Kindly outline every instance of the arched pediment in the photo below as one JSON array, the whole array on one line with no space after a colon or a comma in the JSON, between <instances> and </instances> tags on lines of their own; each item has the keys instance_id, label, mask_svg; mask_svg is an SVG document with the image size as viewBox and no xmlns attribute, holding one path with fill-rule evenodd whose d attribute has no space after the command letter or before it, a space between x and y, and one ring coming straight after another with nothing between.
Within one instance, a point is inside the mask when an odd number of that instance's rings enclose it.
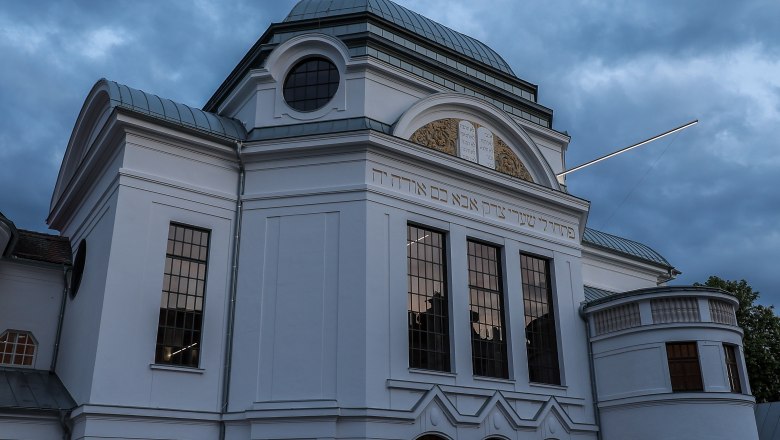
<instances>
[{"instance_id":1,"label":"arched pediment","mask_svg":"<svg viewBox=\"0 0 780 440\"><path fill-rule=\"evenodd\" d=\"M119 107L128 112L154 118L162 122L186 129L193 130L233 142L246 137L245 129L239 121L197 109L105 79L100 79L89 92L73 128L58 176L51 202L52 210L77 172L79 167L94 145L114 109Z\"/></svg>"},{"instance_id":2,"label":"arched pediment","mask_svg":"<svg viewBox=\"0 0 780 440\"><path fill-rule=\"evenodd\" d=\"M93 87L87 97L77 118L66 149L56 182L51 202L52 209L60 197L68 183L74 175L84 157L97 136L99 131L109 116L112 110L111 95L109 88L109 81L101 79Z\"/></svg>"},{"instance_id":3,"label":"arched pediment","mask_svg":"<svg viewBox=\"0 0 780 440\"><path fill-rule=\"evenodd\" d=\"M555 189L560 189L554 173L536 144L524 129L510 116L496 107L480 99L457 93L442 93L433 95L420 101L406 111L394 125L394 135L445 153L463 158L514 177Z\"/></svg>"}]
</instances>

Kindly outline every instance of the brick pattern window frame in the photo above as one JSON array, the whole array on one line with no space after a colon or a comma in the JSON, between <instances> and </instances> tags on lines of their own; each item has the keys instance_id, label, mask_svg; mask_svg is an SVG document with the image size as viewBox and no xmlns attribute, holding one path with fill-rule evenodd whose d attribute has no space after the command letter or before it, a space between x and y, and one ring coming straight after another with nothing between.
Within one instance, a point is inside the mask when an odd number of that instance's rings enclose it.
<instances>
[{"instance_id":1,"label":"brick pattern window frame","mask_svg":"<svg viewBox=\"0 0 780 440\"><path fill-rule=\"evenodd\" d=\"M556 325L550 269L550 260L526 254L521 254L521 270L524 307L526 341L528 361L529 381L537 383L561 385L556 329Z\"/></svg>"},{"instance_id":2,"label":"brick pattern window frame","mask_svg":"<svg viewBox=\"0 0 780 440\"><path fill-rule=\"evenodd\" d=\"M449 302L447 288L446 246L444 233L413 224L407 224L408 297L409 363L410 368L415 368L447 372L451 371L450 360L449 319Z\"/></svg>"},{"instance_id":3,"label":"brick pattern window frame","mask_svg":"<svg viewBox=\"0 0 780 440\"><path fill-rule=\"evenodd\" d=\"M500 248L469 239L467 243L470 307L470 317L473 375L501 378L508 378L508 368L506 334Z\"/></svg>"},{"instance_id":4,"label":"brick pattern window frame","mask_svg":"<svg viewBox=\"0 0 780 440\"><path fill-rule=\"evenodd\" d=\"M37 343L31 332L27 331L13 330L9 329L0 334L0 365L28 367L33 367L37 350Z\"/></svg>"},{"instance_id":5,"label":"brick pattern window frame","mask_svg":"<svg viewBox=\"0 0 780 440\"><path fill-rule=\"evenodd\" d=\"M210 231L195 227L175 223L171 223L169 228L155 355L155 363L195 368L199 366L199 355L201 351L201 337L206 286Z\"/></svg>"},{"instance_id":6,"label":"brick pattern window frame","mask_svg":"<svg viewBox=\"0 0 780 440\"><path fill-rule=\"evenodd\" d=\"M723 343L724 354L730 388L731 392L738 393L742 393L741 381L740 379L738 361L737 353L738 349L735 345Z\"/></svg>"},{"instance_id":7,"label":"brick pattern window frame","mask_svg":"<svg viewBox=\"0 0 780 440\"><path fill-rule=\"evenodd\" d=\"M703 391L703 385L697 346L697 342L666 342L667 358L672 388L672 392L692 392Z\"/></svg>"}]
</instances>

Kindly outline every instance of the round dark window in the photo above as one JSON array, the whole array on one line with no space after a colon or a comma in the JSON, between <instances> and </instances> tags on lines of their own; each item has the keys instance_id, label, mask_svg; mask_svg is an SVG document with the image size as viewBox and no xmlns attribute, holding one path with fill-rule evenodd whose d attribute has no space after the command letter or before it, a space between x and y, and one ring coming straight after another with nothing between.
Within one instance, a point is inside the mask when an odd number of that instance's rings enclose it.
<instances>
[{"instance_id":1,"label":"round dark window","mask_svg":"<svg viewBox=\"0 0 780 440\"><path fill-rule=\"evenodd\" d=\"M76 296L81 282L85 264L87 245L85 240L82 240L79 244L73 264L70 283L70 294L72 298Z\"/></svg>"},{"instance_id":2,"label":"round dark window","mask_svg":"<svg viewBox=\"0 0 780 440\"><path fill-rule=\"evenodd\" d=\"M331 61L321 57L313 58L307 58L295 65L286 78L283 90L284 99L291 108L303 112L307 112L317 110L325 106L334 97L339 85L339 71Z\"/></svg>"}]
</instances>

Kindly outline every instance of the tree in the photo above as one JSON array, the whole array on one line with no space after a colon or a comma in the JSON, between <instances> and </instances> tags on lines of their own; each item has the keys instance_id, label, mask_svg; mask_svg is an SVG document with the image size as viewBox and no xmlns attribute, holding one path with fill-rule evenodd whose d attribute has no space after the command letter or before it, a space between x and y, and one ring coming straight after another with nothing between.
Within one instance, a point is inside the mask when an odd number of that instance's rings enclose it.
<instances>
[{"instance_id":1,"label":"tree","mask_svg":"<svg viewBox=\"0 0 780 440\"><path fill-rule=\"evenodd\" d=\"M780 401L780 318L774 312L774 307L755 304L760 295L758 291L753 291L752 287L744 280L737 281L725 280L715 276L711 276L704 284L696 283L697 286L704 286L722 289L733 294L740 303L736 312L738 324L744 331L743 346L746 365L752 393L758 402Z\"/></svg>"}]
</instances>

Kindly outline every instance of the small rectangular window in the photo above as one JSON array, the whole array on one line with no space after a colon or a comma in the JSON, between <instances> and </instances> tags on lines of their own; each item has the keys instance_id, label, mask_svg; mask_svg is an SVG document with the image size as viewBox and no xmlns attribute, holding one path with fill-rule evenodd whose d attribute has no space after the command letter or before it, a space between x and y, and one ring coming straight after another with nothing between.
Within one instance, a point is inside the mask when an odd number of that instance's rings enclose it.
<instances>
[{"instance_id":1,"label":"small rectangular window","mask_svg":"<svg viewBox=\"0 0 780 440\"><path fill-rule=\"evenodd\" d=\"M728 344L723 344L725 355L725 361L727 369L730 390L735 393L740 393L742 392L737 360L737 350L736 346Z\"/></svg>"},{"instance_id":2,"label":"small rectangular window","mask_svg":"<svg viewBox=\"0 0 780 440\"><path fill-rule=\"evenodd\" d=\"M157 337L155 363L192 367L199 365L203 310L206 285L207 263L210 232L202 229L172 223L169 227Z\"/></svg>"},{"instance_id":3,"label":"small rectangular window","mask_svg":"<svg viewBox=\"0 0 780 440\"><path fill-rule=\"evenodd\" d=\"M557 343L555 317L549 266L549 260L527 255L521 255L521 270L525 317L525 326L529 374L529 380L532 382L561 385Z\"/></svg>"},{"instance_id":4,"label":"small rectangular window","mask_svg":"<svg viewBox=\"0 0 780 440\"><path fill-rule=\"evenodd\" d=\"M502 378L508 378L508 368L503 305L503 293L500 258L500 248L468 240L468 262L472 347L472 355L473 371L475 375Z\"/></svg>"},{"instance_id":5,"label":"small rectangular window","mask_svg":"<svg viewBox=\"0 0 780 440\"><path fill-rule=\"evenodd\" d=\"M450 372L449 315L447 284L445 234L419 226L408 225L407 234L408 272L408 317L409 339L409 366L415 368Z\"/></svg>"},{"instance_id":6,"label":"small rectangular window","mask_svg":"<svg viewBox=\"0 0 780 440\"><path fill-rule=\"evenodd\" d=\"M703 391L703 387L700 367L696 342L677 342L666 344L667 358L673 392L698 391Z\"/></svg>"}]
</instances>

